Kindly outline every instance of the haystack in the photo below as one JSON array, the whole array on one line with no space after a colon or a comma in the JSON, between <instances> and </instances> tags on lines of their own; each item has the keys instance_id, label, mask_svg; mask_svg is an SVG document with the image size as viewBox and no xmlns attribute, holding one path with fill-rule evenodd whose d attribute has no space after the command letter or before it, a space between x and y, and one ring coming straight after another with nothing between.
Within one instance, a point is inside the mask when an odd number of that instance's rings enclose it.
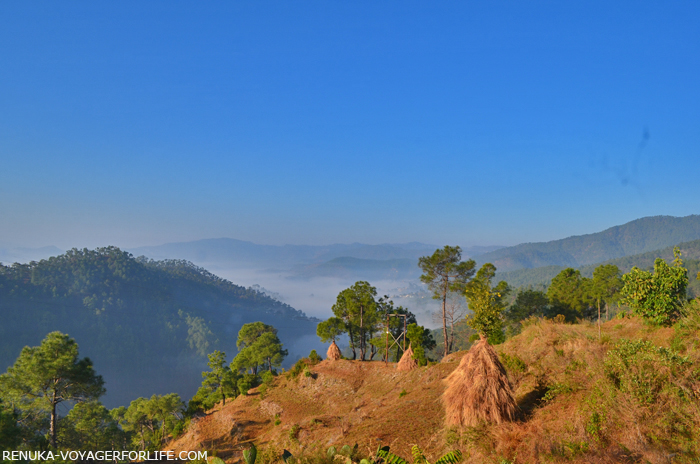
<instances>
[{"instance_id":1,"label":"haystack","mask_svg":"<svg viewBox=\"0 0 700 464\"><path fill-rule=\"evenodd\" d=\"M510 384L503 366L499 360L497 354L483 336L463 357L459 365L446 379L447 388L442 397L446 412L446 421L448 426L474 426L483 421L494 423L499 423L513 419L517 407Z\"/></svg>"},{"instance_id":2,"label":"haystack","mask_svg":"<svg viewBox=\"0 0 700 464\"><path fill-rule=\"evenodd\" d=\"M334 340L327 351L327 360L331 361L340 360L342 356L341 357L341 352L339 348L336 344Z\"/></svg>"},{"instance_id":3,"label":"haystack","mask_svg":"<svg viewBox=\"0 0 700 464\"><path fill-rule=\"evenodd\" d=\"M397 371L409 371L414 369L418 367L417 361L413 357L414 353L410 344L409 343L409 347L406 349L398 363L397 367Z\"/></svg>"}]
</instances>

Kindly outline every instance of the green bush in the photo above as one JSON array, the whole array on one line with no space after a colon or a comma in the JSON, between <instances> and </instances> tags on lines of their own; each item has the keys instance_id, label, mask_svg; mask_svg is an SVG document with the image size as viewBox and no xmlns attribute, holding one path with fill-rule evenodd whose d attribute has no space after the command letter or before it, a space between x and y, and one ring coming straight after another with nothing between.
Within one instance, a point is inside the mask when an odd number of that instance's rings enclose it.
<instances>
[{"instance_id":1,"label":"green bush","mask_svg":"<svg viewBox=\"0 0 700 464\"><path fill-rule=\"evenodd\" d=\"M289 439L294 441L298 439L298 436L300 431L300 427L298 424L294 424L290 429L289 434Z\"/></svg>"},{"instance_id":2,"label":"green bush","mask_svg":"<svg viewBox=\"0 0 700 464\"><path fill-rule=\"evenodd\" d=\"M287 373L287 378L292 379L298 377L304 370L307 366L306 359L301 357Z\"/></svg>"},{"instance_id":3,"label":"green bush","mask_svg":"<svg viewBox=\"0 0 700 464\"><path fill-rule=\"evenodd\" d=\"M260 380L258 376L254 374L247 373L240 378L237 383L237 387L241 394L247 394L248 390L257 386L260 384Z\"/></svg>"},{"instance_id":4,"label":"green bush","mask_svg":"<svg viewBox=\"0 0 700 464\"><path fill-rule=\"evenodd\" d=\"M608 352L605 361L605 372L619 390L629 393L641 403L650 404L655 402L660 392L665 389L676 389L675 394L684 395L683 390L670 381L680 376L685 369L691 364L687 357L680 356L677 352L662 347L658 347L648 341L622 339L616 347Z\"/></svg>"},{"instance_id":5,"label":"green bush","mask_svg":"<svg viewBox=\"0 0 700 464\"><path fill-rule=\"evenodd\" d=\"M525 362L520 358L516 355L509 355L505 353L500 354L501 361L507 370L514 372L524 372L527 370L527 366Z\"/></svg>"},{"instance_id":6,"label":"green bush","mask_svg":"<svg viewBox=\"0 0 700 464\"><path fill-rule=\"evenodd\" d=\"M315 351L317 350L311 350L311 351L308 357L309 363L310 365L314 365L320 363L322 360L321 356Z\"/></svg>"}]
</instances>

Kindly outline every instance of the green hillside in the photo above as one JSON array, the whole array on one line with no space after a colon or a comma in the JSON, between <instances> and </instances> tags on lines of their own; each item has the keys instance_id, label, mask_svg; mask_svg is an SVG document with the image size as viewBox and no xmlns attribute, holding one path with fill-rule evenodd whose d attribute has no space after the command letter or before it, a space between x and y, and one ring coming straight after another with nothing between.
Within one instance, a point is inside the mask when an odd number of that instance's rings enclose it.
<instances>
[{"instance_id":1,"label":"green hillside","mask_svg":"<svg viewBox=\"0 0 700 464\"><path fill-rule=\"evenodd\" d=\"M673 260L673 249L675 245L681 249L684 266L688 271L690 283L688 290L688 297L700 296L700 282L695 278L700 270L700 240L682 243L657 250L630 256L621 257L585 266L578 267L583 277L591 277L595 268L604 264L614 264L624 273L628 272L633 266L642 269L651 269L656 258L660 257L669 262ZM547 266L531 269L521 269L514 271L499 273L497 279L506 281L513 287L545 287L564 267L562 266Z\"/></svg>"},{"instance_id":2,"label":"green hillside","mask_svg":"<svg viewBox=\"0 0 700 464\"><path fill-rule=\"evenodd\" d=\"M577 267L593 264L621 257L639 254L672 246L676 244L700 239L700 214L683 217L659 216L643 218L596 233L569 237L564 239L539 243L527 243L486 253L476 258L479 263L492 262L500 271L512 271L525 268L535 268L548 266Z\"/></svg>"},{"instance_id":3,"label":"green hillside","mask_svg":"<svg viewBox=\"0 0 700 464\"><path fill-rule=\"evenodd\" d=\"M288 347L306 336L314 340L317 321L306 317L303 313L253 290L235 285L185 261L154 261L135 257L113 246L94 250L72 250L62 255L38 262L0 267L0 312L3 322L0 326L0 370L4 370L14 362L23 346L35 346L50 332L58 330L76 339L82 355L91 357L97 372L105 377L107 392L104 402L109 406L126 404L136 397L174 391L189 399L201 382L201 373L206 365L206 354L218 349L225 351L231 359L236 353L236 333L245 322L262 321L275 326L283 343ZM298 353L290 348L290 360L309 351L309 346L297 346Z\"/></svg>"}]
</instances>

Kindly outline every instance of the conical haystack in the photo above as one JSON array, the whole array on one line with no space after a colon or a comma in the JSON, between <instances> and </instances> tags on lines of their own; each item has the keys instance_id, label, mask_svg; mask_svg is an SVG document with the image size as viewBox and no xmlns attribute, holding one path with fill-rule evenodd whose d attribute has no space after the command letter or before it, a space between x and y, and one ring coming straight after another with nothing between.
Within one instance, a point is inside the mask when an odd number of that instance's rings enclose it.
<instances>
[{"instance_id":1,"label":"conical haystack","mask_svg":"<svg viewBox=\"0 0 700 464\"><path fill-rule=\"evenodd\" d=\"M409 371L414 369L418 367L418 363L413 357L414 353L410 344L409 346L403 354L397 365L397 371Z\"/></svg>"},{"instance_id":2,"label":"conical haystack","mask_svg":"<svg viewBox=\"0 0 700 464\"><path fill-rule=\"evenodd\" d=\"M341 357L341 352L338 346L336 344L334 340L327 351L327 360L331 361L340 360L342 356Z\"/></svg>"},{"instance_id":3,"label":"conical haystack","mask_svg":"<svg viewBox=\"0 0 700 464\"><path fill-rule=\"evenodd\" d=\"M447 377L446 381L448 386L443 396L443 400L446 412L446 421L448 426L475 426L481 421L497 423L513 419L517 407L510 384L503 366L499 360L496 352L483 336L480 341L474 344L467 354L463 356L459 366Z\"/></svg>"}]
</instances>

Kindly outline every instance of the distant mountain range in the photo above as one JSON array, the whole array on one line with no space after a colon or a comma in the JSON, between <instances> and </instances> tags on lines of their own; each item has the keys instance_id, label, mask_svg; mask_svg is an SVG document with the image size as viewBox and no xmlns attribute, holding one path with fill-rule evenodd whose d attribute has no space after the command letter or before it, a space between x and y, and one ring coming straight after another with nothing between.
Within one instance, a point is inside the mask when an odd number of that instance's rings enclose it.
<instances>
[{"instance_id":1,"label":"distant mountain range","mask_svg":"<svg viewBox=\"0 0 700 464\"><path fill-rule=\"evenodd\" d=\"M500 272L505 272L528 268L538 268L547 266L576 267L584 266L622 257L653 251L681 243L700 239L700 214L683 217L659 216L643 218L596 233L570 237L555 241L535 243L526 243L511 247L506 247L480 255L475 259L480 263L489 262L494 264Z\"/></svg>"},{"instance_id":2,"label":"distant mountain range","mask_svg":"<svg viewBox=\"0 0 700 464\"><path fill-rule=\"evenodd\" d=\"M320 246L306 245L261 245L250 242L227 238L221 238L185 242L171 243L158 246L133 248L128 250L136 256L143 255L155 259L185 259L204 266L265 269L276 270L290 270L295 277L333 276L338 277L355 276L366 271L373 276L399 276L403 278L413 277L417 270L417 261L419 257L432 254L440 246L415 242L400 244L390 244L370 245L358 243ZM501 248L500 246L475 246L463 249L463 257L472 257Z\"/></svg>"}]
</instances>

